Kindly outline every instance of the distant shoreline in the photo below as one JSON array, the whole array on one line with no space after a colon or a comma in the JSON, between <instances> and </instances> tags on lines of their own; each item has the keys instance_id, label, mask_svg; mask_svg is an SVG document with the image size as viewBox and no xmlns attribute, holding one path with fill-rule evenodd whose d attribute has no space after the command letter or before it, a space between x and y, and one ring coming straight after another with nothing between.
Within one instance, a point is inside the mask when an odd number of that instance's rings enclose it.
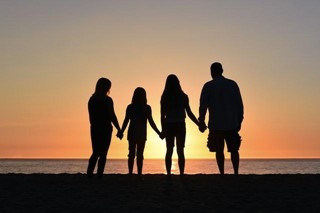
<instances>
[{"instance_id":1,"label":"distant shoreline","mask_svg":"<svg viewBox=\"0 0 320 213\"><path fill-rule=\"evenodd\" d=\"M106 211L113 212L136 212L140 211L157 212L320 212L320 186L319 182L320 174L281 174L225 176L204 174L185 175L182 179L179 175L173 175L169 181L165 174L145 174L140 180L137 175L132 176L121 174L106 174L101 180L94 178L89 180L85 174L0 174L1 201L0 212L76 212Z\"/></svg>"},{"instance_id":2,"label":"distant shoreline","mask_svg":"<svg viewBox=\"0 0 320 213\"><path fill-rule=\"evenodd\" d=\"M88 163L88 159L27 159L0 159L0 173L4 174L11 173L31 174L34 173L57 174L62 173L75 174L79 172L85 173ZM279 174L277 173L286 174L319 174L320 159L244 159L240 161L240 174ZM206 174L219 173L215 159L187 159L186 161L185 174L197 174L199 173ZM105 169L105 173L111 174L113 173L124 174L128 173L127 163L127 159L108 159ZM166 173L164 159L145 159L143 173L157 174L158 173L162 174ZM228 158L225 164L225 174L233 174L232 164ZM178 166L178 162L175 158L173 161L172 173L175 174L179 173ZM136 173L136 165L134 169Z\"/></svg>"},{"instance_id":3,"label":"distant shoreline","mask_svg":"<svg viewBox=\"0 0 320 213\"><path fill-rule=\"evenodd\" d=\"M0 160L88 160L88 158L0 158ZM320 158L243 158L239 160L241 161L244 160L320 160ZM214 156L213 158L189 158L185 160L215 160ZM164 158L146 158L143 160L164 160ZM107 160L127 160L127 158L111 158ZM230 160L231 159L226 157L226 160ZM173 160L177 160L177 158L173 158Z\"/></svg>"}]
</instances>

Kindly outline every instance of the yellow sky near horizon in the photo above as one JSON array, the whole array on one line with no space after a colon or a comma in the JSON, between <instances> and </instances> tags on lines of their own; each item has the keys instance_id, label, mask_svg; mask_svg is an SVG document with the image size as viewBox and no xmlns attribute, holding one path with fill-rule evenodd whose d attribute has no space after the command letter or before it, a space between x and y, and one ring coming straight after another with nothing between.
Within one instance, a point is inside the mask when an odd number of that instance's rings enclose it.
<instances>
[{"instance_id":1,"label":"yellow sky near horizon","mask_svg":"<svg viewBox=\"0 0 320 213\"><path fill-rule=\"evenodd\" d=\"M167 75L174 73L179 77L183 90L188 94L192 110L198 118L199 96L204 83L211 80L209 68L212 62L219 61L223 64L225 77L233 79L239 84L245 107L244 123L241 132L243 139L240 155L244 158L320 158L320 98L319 94L320 66L320 30L318 26L320 3L315 1L293 2L288 0L267 2L237 1L218 2L204 1L148 1L144 0L132 1L40 1L29 0L27 1L8 1L0 2L0 43L1 47L0 58L1 79L0 84L0 158L88 158L91 153L87 102L94 89L97 79L105 76L113 82L110 95L114 99L115 108L120 124L122 124L126 107L130 102L135 88L141 86L146 89L148 101L152 108L154 120L160 129L160 99ZM209 152L206 146L206 140L208 132L200 133L188 117L187 126L186 158L213 158L214 154ZM148 126L148 139L145 151L145 158L165 158L165 143ZM115 137L115 131L107 158L126 158L128 151L126 136L121 141Z\"/></svg>"}]
</instances>

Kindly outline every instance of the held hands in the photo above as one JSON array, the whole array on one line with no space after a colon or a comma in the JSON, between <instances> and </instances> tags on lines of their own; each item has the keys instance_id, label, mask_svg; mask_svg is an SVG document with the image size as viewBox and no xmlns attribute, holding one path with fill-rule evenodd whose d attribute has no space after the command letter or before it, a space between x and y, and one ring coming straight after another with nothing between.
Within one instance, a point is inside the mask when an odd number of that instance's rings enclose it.
<instances>
[{"instance_id":1,"label":"held hands","mask_svg":"<svg viewBox=\"0 0 320 213\"><path fill-rule=\"evenodd\" d=\"M120 130L119 129L116 135L121 141L123 137L123 132Z\"/></svg>"},{"instance_id":2,"label":"held hands","mask_svg":"<svg viewBox=\"0 0 320 213\"><path fill-rule=\"evenodd\" d=\"M199 121L199 131L203 133L207 128L206 124L204 123L206 122L201 121L203 122Z\"/></svg>"},{"instance_id":3,"label":"held hands","mask_svg":"<svg viewBox=\"0 0 320 213\"><path fill-rule=\"evenodd\" d=\"M159 137L163 140L165 137L164 131L163 133L162 131L159 135Z\"/></svg>"}]
</instances>

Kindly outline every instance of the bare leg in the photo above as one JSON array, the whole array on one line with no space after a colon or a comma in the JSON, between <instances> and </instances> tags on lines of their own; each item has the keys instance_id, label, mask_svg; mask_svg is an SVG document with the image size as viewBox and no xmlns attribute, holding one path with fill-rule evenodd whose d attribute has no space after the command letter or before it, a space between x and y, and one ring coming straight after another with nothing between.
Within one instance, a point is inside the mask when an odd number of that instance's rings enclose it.
<instances>
[{"instance_id":1,"label":"bare leg","mask_svg":"<svg viewBox=\"0 0 320 213\"><path fill-rule=\"evenodd\" d=\"M143 158L137 158L137 163L138 175L142 175L143 162Z\"/></svg>"},{"instance_id":2,"label":"bare leg","mask_svg":"<svg viewBox=\"0 0 320 213\"><path fill-rule=\"evenodd\" d=\"M178 159L178 163L180 172L180 175L183 175L184 174L185 162L184 149L183 147L181 148L177 148Z\"/></svg>"},{"instance_id":3,"label":"bare leg","mask_svg":"<svg viewBox=\"0 0 320 213\"><path fill-rule=\"evenodd\" d=\"M128 166L129 174L133 174L134 161L134 157L129 157L128 160Z\"/></svg>"},{"instance_id":4,"label":"bare leg","mask_svg":"<svg viewBox=\"0 0 320 213\"><path fill-rule=\"evenodd\" d=\"M102 178L103 175L106 162L106 156L104 155L102 156L100 156L98 162L98 167L97 174L98 178Z\"/></svg>"},{"instance_id":5,"label":"bare leg","mask_svg":"<svg viewBox=\"0 0 320 213\"><path fill-rule=\"evenodd\" d=\"M136 154L136 145L135 141L131 141L130 139L129 143L129 147L128 162L128 170L130 175L133 174L134 162L134 161Z\"/></svg>"},{"instance_id":6,"label":"bare leg","mask_svg":"<svg viewBox=\"0 0 320 213\"><path fill-rule=\"evenodd\" d=\"M142 175L143 163L144 158L143 153L144 153L145 141L141 141L137 143L137 163L138 175Z\"/></svg>"},{"instance_id":7,"label":"bare leg","mask_svg":"<svg viewBox=\"0 0 320 213\"><path fill-rule=\"evenodd\" d=\"M221 175L224 175L224 165L225 157L223 152L216 152L216 159L219 169Z\"/></svg>"},{"instance_id":8,"label":"bare leg","mask_svg":"<svg viewBox=\"0 0 320 213\"><path fill-rule=\"evenodd\" d=\"M238 175L239 163L240 160L239 153L238 151L233 151L235 152L231 152L231 159L233 166L235 176L236 175Z\"/></svg>"},{"instance_id":9,"label":"bare leg","mask_svg":"<svg viewBox=\"0 0 320 213\"><path fill-rule=\"evenodd\" d=\"M169 147L171 148L167 148L167 150L165 159L167 174L170 175L171 173L172 157L173 151L173 147Z\"/></svg>"},{"instance_id":10,"label":"bare leg","mask_svg":"<svg viewBox=\"0 0 320 213\"><path fill-rule=\"evenodd\" d=\"M93 153L90 158L89 161L87 171L87 175L89 178L93 177L93 173L98 159L98 155L95 153Z\"/></svg>"}]
</instances>

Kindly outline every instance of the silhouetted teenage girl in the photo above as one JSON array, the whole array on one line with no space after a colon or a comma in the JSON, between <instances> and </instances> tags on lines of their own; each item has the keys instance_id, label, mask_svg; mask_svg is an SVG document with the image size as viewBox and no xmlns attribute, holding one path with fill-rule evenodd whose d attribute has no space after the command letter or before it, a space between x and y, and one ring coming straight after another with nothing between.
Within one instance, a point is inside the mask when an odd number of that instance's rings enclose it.
<instances>
[{"instance_id":1,"label":"silhouetted teenage girl","mask_svg":"<svg viewBox=\"0 0 320 213\"><path fill-rule=\"evenodd\" d=\"M139 87L135 89L132 99L132 103L127 106L125 118L120 132L120 138L122 138L124 132L130 120L130 122L127 137L129 144L128 164L129 174L133 174L133 169L135 156L137 156L136 163L137 163L138 175L142 175L143 161L144 157L143 154L147 137L147 120L156 133L161 137L161 134L153 120L151 107L147 103L146 93L145 89Z\"/></svg>"},{"instance_id":2,"label":"silhouetted teenage girl","mask_svg":"<svg viewBox=\"0 0 320 213\"><path fill-rule=\"evenodd\" d=\"M167 174L171 175L172 156L175 143L176 139L177 152L178 156L178 166L179 164L180 175L184 175L185 161L184 150L186 134L186 124L185 126L186 111L188 116L195 124L199 126L199 122L195 116L192 112L190 108L188 96L184 93L180 85L180 83L176 75L171 74L167 77L165 87L163 93L161 97L161 120L162 130L164 135L166 139L166 145L167 149L165 159Z\"/></svg>"},{"instance_id":3,"label":"silhouetted teenage girl","mask_svg":"<svg viewBox=\"0 0 320 213\"><path fill-rule=\"evenodd\" d=\"M113 124L119 132L120 128L116 115L114 111L113 102L112 98L108 96L111 86L111 80L104 78L100 78L97 82L94 94L90 98L88 104L89 117L91 126L90 128L91 132L92 154L89 160L87 171L88 177L92 177L97 161L98 161L97 175L100 179L103 174L106 162L106 158L107 154L111 141L112 133L113 129L112 124Z\"/></svg>"}]
</instances>

